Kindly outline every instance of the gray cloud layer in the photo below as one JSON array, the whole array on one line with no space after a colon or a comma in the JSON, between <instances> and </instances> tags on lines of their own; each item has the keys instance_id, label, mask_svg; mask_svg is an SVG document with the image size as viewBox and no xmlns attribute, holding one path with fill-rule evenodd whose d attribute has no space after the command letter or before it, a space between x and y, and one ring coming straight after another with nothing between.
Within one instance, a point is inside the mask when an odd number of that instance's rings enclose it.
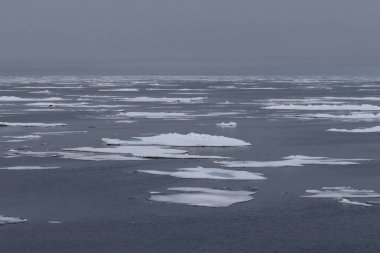
<instances>
[{"instance_id":1,"label":"gray cloud layer","mask_svg":"<svg viewBox=\"0 0 380 253\"><path fill-rule=\"evenodd\" d=\"M1 0L0 7L0 74L379 74L380 58L380 1L375 0L240 0L79 0Z\"/></svg>"}]
</instances>

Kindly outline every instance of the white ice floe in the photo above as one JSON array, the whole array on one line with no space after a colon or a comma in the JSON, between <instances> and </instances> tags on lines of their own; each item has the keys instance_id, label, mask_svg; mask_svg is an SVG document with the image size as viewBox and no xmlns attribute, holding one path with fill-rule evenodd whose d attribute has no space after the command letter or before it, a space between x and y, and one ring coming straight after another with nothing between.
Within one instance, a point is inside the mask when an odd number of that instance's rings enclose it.
<instances>
[{"instance_id":1,"label":"white ice floe","mask_svg":"<svg viewBox=\"0 0 380 253\"><path fill-rule=\"evenodd\" d=\"M0 170L39 170L54 169L58 169L61 167L48 167L44 166L46 167L40 166L14 166L12 167L0 167Z\"/></svg>"},{"instance_id":2,"label":"white ice floe","mask_svg":"<svg viewBox=\"0 0 380 253\"><path fill-rule=\"evenodd\" d=\"M167 175L180 178L206 179L232 180L260 180L267 179L260 173L254 173L246 171L236 171L223 169L213 168L209 168L198 167L194 168L180 168L173 172L164 171L150 170L138 170L138 172L141 172L154 175Z\"/></svg>"},{"instance_id":3,"label":"white ice floe","mask_svg":"<svg viewBox=\"0 0 380 253\"><path fill-rule=\"evenodd\" d=\"M349 129L338 129L334 128L326 130L327 131L336 132L340 132L357 133L367 133L380 132L380 126L375 126L373 127L367 128Z\"/></svg>"},{"instance_id":4,"label":"white ice floe","mask_svg":"<svg viewBox=\"0 0 380 253\"><path fill-rule=\"evenodd\" d=\"M324 114L325 113L310 114L298 115L297 117L312 119L316 118L317 119L329 119L336 120L357 121L376 121L380 120L380 113L368 113L352 112L354 113L344 115Z\"/></svg>"},{"instance_id":5,"label":"white ice floe","mask_svg":"<svg viewBox=\"0 0 380 253\"><path fill-rule=\"evenodd\" d=\"M123 92L126 91L139 91L138 89L134 88L121 88L117 89L100 89L99 91L105 92L112 91L112 92L119 91Z\"/></svg>"},{"instance_id":6,"label":"white ice floe","mask_svg":"<svg viewBox=\"0 0 380 253\"><path fill-rule=\"evenodd\" d=\"M12 224L17 223L27 222L27 220L25 219L23 219L15 217L7 217L0 215L0 225Z\"/></svg>"},{"instance_id":7,"label":"white ice floe","mask_svg":"<svg viewBox=\"0 0 380 253\"><path fill-rule=\"evenodd\" d=\"M57 97L41 98L24 98L12 96L0 96L0 102L22 102L39 101L59 101L68 100L66 99L61 98Z\"/></svg>"},{"instance_id":8,"label":"white ice floe","mask_svg":"<svg viewBox=\"0 0 380 253\"><path fill-rule=\"evenodd\" d=\"M149 158L159 158L180 159L221 159L224 157L216 156L209 156L193 155L187 154L186 150L175 149L171 149L166 147L158 146L114 146L116 147L103 148L99 148L85 147L65 149L67 151L85 152L100 153L123 154L128 154L136 157Z\"/></svg>"},{"instance_id":9,"label":"white ice floe","mask_svg":"<svg viewBox=\"0 0 380 253\"><path fill-rule=\"evenodd\" d=\"M115 99L120 101L135 102L154 102L173 103L197 103L202 102L208 98L206 97L197 97L185 98L175 97L171 98L165 97L161 97L157 98L153 97L136 97L132 98L125 98Z\"/></svg>"},{"instance_id":10,"label":"white ice floe","mask_svg":"<svg viewBox=\"0 0 380 253\"><path fill-rule=\"evenodd\" d=\"M59 221L48 221L49 224L60 224L63 222Z\"/></svg>"},{"instance_id":11,"label":"white ice floe","mask_svg":"<svg viewBox=\"0 0 380 253\"><path fill-rule=\"evenodd\" d=\"M85 134L89 132L87 131L61 131L59 132L35 132L32 134L43 135L58 135L75 134L79 134L83 133Z\"/></svg>"},{"instance_id":12,"label":"white ice floe","mask_svg":"<svg viewBox=\"0 0 380 253\"><path fill-rule=\"evenodd\" d=\"M114 122L117 123L133 123L137 121L132 120L118 120Z\"/></svg>"},{"instance_id":13,"label":"white ice floe","mask_svg":"<svg viewBox=\"0 0 380 253\"><path fill-rule=\"evenodd\" d=\"M134 140L129 141L125 141L116 139L103 138L102 141L109 145L159 145L168 146L191 147L223 147L242 146L246 146L251 145L250 143L237 139L222 136L218 136L203 134L191 133L187 134L169 133L148 137L133 137Z\"/></svg>"},{"instance_id":14,"label":"white ice floe","mask_svg":"<svg viewBox=\"0 0 380 253\"><path fill-rule=\"evenodd\" d=\"M136 157L127 156L116 154L103 154L84 152L38 152L28 151L14 150L10 150L10 154L14 154L27 156L34 157L59 157L65 159L81 160L90 161L117 161L138 160L145 160L147 159Z\"/></svg>"},{"instance_id":15,"label":"white ice floe","mask_svg":"<svg viewBox=\"0 0 380 253\"><path fill-rule=\"evenodd\" d=\"M23 127L54 127L63 126L67 126L67 124L59 123L24 123L5 122L4 122L0 122L0 127L8 126Z\"/></svg>"},{"instance_id":16,"label":"white ice floe","mask_svg":"<svg viewBox=\"0 0 380 253\"><path fill-rule=\"evenodd\" d=\"M228 123L224 122L219 123L215 124L220 127L228 127L232 128L237 126L237 123L235 122L226 122Z\"/></svg>"},{"instance_id":17,"label":"white ice floe","mask_svg":"<svg viewBox=\"0 0 380 253\"><path fill-rule=\"evenodd\" d=\"M233 204L242 202L246 202L253 199L252 195L256 192L239 190L238 191L228 190L223 190L206 188L190 187L174 187L172 188L168 188L169 191L176 191L181 193L165 194L153 194L149 199L154 201L170 203L184 204L193 206L210 207L227 207Z\"/></svg>"},{"instance_id":18,"label":"white ice floe","mask_svg":"<svg viewBox=\"0 0 380 253\"><path fill-rule=\"evenodd\" d=\"M159 119L164 118L162 119L179 118L188 117L189 115L185 113L173 112L124 112L117 115L121 116L125 116L133 118L155 118Z\"/></svg>"},{"instance_id":19,"label":"white ice floe","mask_svg":"<svg viewBox=\"0 0 380 253\"><path fill-rule=\"evenodd\" d=\"M267 109L288 110L300 110L321 111L328 111L333 110L346 111L378 111L380 110L380 106L366 104L358 105L343 104L339 105L335 104L322 104L318 105L312 104L308 105L292 104L281 104L277 105L273 105L265 106L262 108Z\"/></svg>"},{"instance_id":20,"label":"white ice floe","mask_svg":"<svg viewBox=\"0 0 380 253\"><path fill-rule=\"evenodd\" d=\"M364 206L371 206L370 201L366 202L360 202L349 200L352 198L380 198L380 194L372 190L358 190L351 187L324 187L320 190L308 190L304 191L308 194L300 197L315 198L330 198L338 200L338 202L345 204L357 205Z\"/></svg>"},{"instance_id":21,"label":"white ice floe","mask_svg":"<svg viewBox=\"0 0 380 253\"><path fill-rule=\"evenodd\" d=\"M50 94L54 93L48 90L41 90L43 91L38 91L30 92L28 93L35 94Z\"/></svg>"},{"instance_id":22,"label":"white ice floe","mask_svg":"<svg viewBox=\"0 0 380 253\"><path fill-rule=\"evenodd\" d=\"M7 142L21 142L25 141L34 140L41 138L41 136L37 135L26 135L24 136L3 136L3 138L11 138L6 141Z\"/></svg>"},{"instance_id":23,"label":"white ice floe","mask_svg":"<svg viewBox=\"0 0 380 253\"><path fill-rule=\"evenodd\" d=\"M325 157L315 157L299 155L293 155L291 156L283 157L284 160L276 161L219 161L214 162L223 165L221 166L238 168L247 167L290 167L310 165L348 165L359 164L360 161L368 161L368 159L336 159Z\"/></svg>"}]
</instances>

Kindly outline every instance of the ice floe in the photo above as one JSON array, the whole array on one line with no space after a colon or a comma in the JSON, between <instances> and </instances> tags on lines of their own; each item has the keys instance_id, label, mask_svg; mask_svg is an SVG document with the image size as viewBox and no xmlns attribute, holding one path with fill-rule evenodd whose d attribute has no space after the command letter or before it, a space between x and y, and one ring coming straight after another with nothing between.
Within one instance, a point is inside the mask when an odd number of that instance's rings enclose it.
<instances>
[{"instance_id":1,"label":"ice floe","mask_svg":"<svg viewBox=\"0 0 380 253\"><path fill-rule=\"evenodd\" d=\"M157 146L114 146L116 147L102 148L84 147L63 149L66 151L86 152L97 153L125 154L128 154L136 157L149 158L158 158L179 159L221 159L224 157L216 156L209 156L193 155L187 154L187 150L175 149L171 149L167 147Z\"/></svg>"},{"instance_id":2,"label":"ice floe","mask_svg":"<svg viewBox=\"0 0 380 253\"><path fill-rule=\"evenodd\" d=\"M231 205L236 203L245 202L249 201L253 199L253 195L256 191L246 191L240 190L236 191L230 190L224 190L207 188L191 187L174 187L172 188L168 188L169 191L175 191L181 193L165 194L155 194L151 195L149 199L155 201L161 202L182 204L194 206L209 207L227 207Z\"/></svg>"},{"instance_id":3,"label":"ice floe","mask_svg":"<svg viewBox=\"0 0 380 253\"><path fill-rule=\"evenodd\" d=\"M299 117L309 119L329 119L336 120L357 121L376 121L380 120L380 113L368 113L352 112L354 113L343 115L326 114L322 113L312 114L296 115Z\"/></svg>"},{"instance_id":4,"label":"ice floe","mask_svg":"<svg viewBox=\"0 0 380 253\"><path fill-rule=\"evenodd\" d=\"M325 131L338 132L357 133L367 133L380 132L380 126L376 126L368 128L348 129L340 129L332 128Z\"/></svg>"},{"instance_id":5,"label":"ice floe","mask_svg":"<svg viewBox=\"0 0 380 253\"><path fill-rule=\"evenodd\" d=\"M197 167L193 168L180 168L173 172L164 171L150 170L137 170L140 172L155 175L167 175L180 178L207 179L231 180L260 180L267 179L260 173L254 173L246 171L237 171L215 168L210 168Z\"/></svg>"},{"instance_id":6,"label":"ice floe","mask_svg":"<svg viewBox=\"0 0 380 253\"><path fill-rule=\"evenodd\" d=\"M68 100L66 99L61 98L57 97L41 98L24 98L12 96L0 96L0 102L22 102L39 101L59 101Z\"/></svg>"},{"instance_id":7,"label":"ice floe","mask_svg":"<svg viewBox=\"0 0 380 253\"><path fill-rule=\"evenodd\" d=\"M277 105L273 105L265 106L262 108L267 109L288 110L296 110L325 111L335 110L344 111L378 111L380 110L380 106L372 105L368 104L356 105L345 104L341 105L331 104L325 104L317 105L311 104L307 105L293 104L281 104Z\"/></svg>"},{"instance_id":8,"label":"ice floe","mask_svg":"<svg viewBox=\"0 0 380 253\"><path fill-rule=\"evenodd\" d=\"M42 158L45 157L59 157L65 159L81 160L90 161L117 161L138 160L145 160L147 159L136 157L127 156L116 154L102 154L86 152L36 152L30 151L14 150L10 150L9 154L25 155L23 156L38 157Z\"/></svg>"},{"instance_id":9,"label":"ice floe","mask_svg":"<svg viewBox=\"0 0 380 253\"><path fill-rule=\"evenodd\" d=\"M117 98L116 100L122 101L133 102L154 102L173 103L197 103L202 102L208 98L206 97L194 97L188 98L172 97L174 98L162 97L157 98L151 97L135 97L131 98Z\"/></svg>"},{"instance_id":10,"label":"ice floe","mask_svg":"<svg viewBox=\"0 0 380 253\"><path fill-rule=\"evenodd\" d=\"M10 126L21 127L54 127L63 126L67 126L67 124L59 123L23 123L5 122L0 122L0 127Z\"/></svg>"},{"instance_id":11,"label":"ice floe","mask_svg":"<svg viewBox=\"0 0 380 253\"><path fill-rule=\"evenodd\" d=\"M227 127L232 128L237 126L237 123L235 122L223 122L215 124L220 127Z\"/></svg>"},{"instance_id":12,"label":"ice floe","mask_svg":"<svg viewBox=\"0 0 380 253\"><path fill-rule=\"evenodd\" d=\"M12 224L17 223L27 222L27 220L25 219L23 219L15 217L8 217L1 215L0 216L0 225Z\"/></svg>"},{"instance_id":13,"label":"ice floe","mask_svg":"<svg viewBox=\"0 0 380 253\"><path fill-rule=\"evenodd\" d=\"M216 161L215 163L221 164L222 166L229 167L239 168L248 167L293 167L309 165L350 165L359 164L360 161L370 161L367 159L337 159L325 157L317 157L298 155L293 155L291 156L283 157L283 160L277 161Z\"/></svg>"},{"instance_id":14,"label":"ice floe","mask_svg":"<svg viewBox=\"0 0 380 253\"><path fill-rule=\"evenodd\" d=\"M102 138L102 141L109 145L159 145L168 146L191 147L223 147L244 146L248 146L252 144L238 139L228 137L193 133L186 134L170 133L148 137L133 137L134 140L126 141L115 139Z\"/></svg>"},{"instance_id":15,"label":"ice floe","mask_svg":"<svg viewBox=\"0 0 380 253\"><path fill-rule=\"evenodd\" d=\"M324 187L320 190L306 190L307 195L302 196L300 197L315 198L330 198L338 200L338 202L345 204L357 205L364 206L371 206L370 201L366 202L360 202L349 200L352 198L380 198L380 194L375 192L374 190L358 190L351 187Z\"/></svg>"},{"instance_id":16,"label":"ice floe","mask_svg":"<svg viewBox=\"0 0 380 253\"><path fill-rule=\"evenodd\" d=\"M46 167L40 166L14 166L10 167L0 167L0 170L38 170L53 169L57 169L61 167L50 167L44 166Z\"/></svg>"}]
</instances>

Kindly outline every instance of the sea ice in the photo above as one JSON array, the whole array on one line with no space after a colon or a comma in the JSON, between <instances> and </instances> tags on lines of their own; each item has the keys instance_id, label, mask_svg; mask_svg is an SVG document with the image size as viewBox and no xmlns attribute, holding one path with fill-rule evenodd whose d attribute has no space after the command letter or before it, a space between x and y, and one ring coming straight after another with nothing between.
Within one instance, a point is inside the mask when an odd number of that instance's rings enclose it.
<instances>
[{"instance_id":1,"label":"sea ice","mask_svg":"<svg viewBox=\"0 0 380 253\"><path fill-rule=\"evenodd\" d=\"M327 131L336 132L340 132L357 133L365 133L380 132L380 126L373 126L375 127L366 128L350 129L338 129L334 128L326 130Z\"/></svg>"},{"instance_id":2,"label":"sea ice","mask_svg":"<svg viewBox=\"0 0 380 253\"><path fill-rule=\"evenodd\" d=\"M0 127L10 126L23 127L52 127L63 126L67 126L67 124L59 123L48 123L50 124L44 123L23 123L5 122L0 122Z\"/></svg>"},{"instance_id":3,"label":"sea ice","mask_svg":"<svg viewBox=\"0 0 380 253\"><path fill-rule=\"evenodd\" d=\"M256 192L239 190L240 191L226 190L212 189L208 188L186 187L174 187L172 188L168 188L169 191L177 191L182 193L166 194L154 194L148 199L155 201L171 203L184 204L193 206L210 207L227 207L233 204L242 202L246 202L253 199L252 195Z\"/></svg>"},{"instance_id":4,"label":"sea ice","mask_svg":"<svg viewBox=\"0 0 380 253\"><path fill-rule=\"evenodd\" d=\"M369 161L366 159L336 159L325 157L315 157L299 155L293 155L291 156L283 157L284 160L278 161L219 161L214 162L223 165L221 166L238 168L241 167L287 167L311 165L348 165L359 164L359 161Z\"/></svg>"},{"instance_id":5,"label":"sea ice","mask_svg":"<svg viewBox=\"0 0 380 253\"><path fill-rule=\"evenodd\" d=\"M231 122L225 123L227 122L223 122L215 124L220 127L236 127L237 125L237 123L235 122Z\"/></svg>"},{"instance_id":6,"label":"sea ice","mask_svg":"<svg viewBox=\"0 0 380 253\"><path fill-rule=\"evenodd\" d=\"M344 110L351 111L378 111L380 110L380 106L366 104L358 105L342 104L344 105L328 104L314 105L312 104L308 105L292 104L280 104L278 105L273 105L262 107L265 109L289 110L304 110L319 111L317 110L326 111L333 110L346 111Z\"/></svg>"},{"instance_id":7,"label":"sea ice","mask_svg":"<svg viewBox=\"0 0 380 253\"><path fill-rule=\"evenodd\" d=\"M41 98L24 98L12 96L0 96L0 102L22 102L39 101L59 101L68 100L66 99L61 98L57 97Z\"/></svg>"},{"instance_id":8,"label":"sea ice","mask_svg":"<svg viewBox=\"0 0 380 253\"><path fill-rule=\"evenodd\" d=\"M13 217L7 217L0 215L0 225L10 224L17 223L28 222L26 221L28 220L19 218Z\"/></svg>"},{"instance_id":9,"label":"sea ice","mask_svg":"<svg viewBox=\"0 0 380 253\"><path fill-rule=\"evenodd\" d=\"M203 134L191 133L187 134L170 133L166 134L162 134L154 136L148 137L132 137L136 140L126 141L115 139L102 138L102 141L109 145L160 145L169 146L192 147L223 147L242 146L246 146L251 145L250 143L237 139L222 136L218 136Z\"/></svg>"},{"instance_id":10,"label":"sea ice","mask_svg":"<svg viewBox=\"0 0 380 253\"><path fill-rule=\"evenodd\" d=\"M0 170L38 170L53 169L57 169L61 167L50 167L34 166L14 166L12 167L0 167Z\"/></svg>"},{"instance_id":11,"label":"sea ice","mask_svg":"<svg viewBox=\"0 0 380 253\"><path fill-rule=\"evenodd\" d=\"M255 173L244 171L236 171L223 169L213 168L209 168L197 167L195 168L181 168L176 171L172 172L152 170L138 170L138 172L141 172L154 175L167 175L180 178L191 178L210 179L233 180L260 180L267 179L260 173Z\"/></svg>"}]
</instances>

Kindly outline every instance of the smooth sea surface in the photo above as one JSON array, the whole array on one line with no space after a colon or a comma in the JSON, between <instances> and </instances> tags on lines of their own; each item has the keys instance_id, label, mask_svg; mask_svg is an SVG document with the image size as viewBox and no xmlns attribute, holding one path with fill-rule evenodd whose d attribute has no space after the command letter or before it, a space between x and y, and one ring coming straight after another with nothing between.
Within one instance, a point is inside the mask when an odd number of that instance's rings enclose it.
<instances>
[{"instance_id":1,"label":"smooth sea surface","mask_svg":"<svg viewBox=\"0 0 380 253\"><path fill-rule=\"evenodd\" d=\"M320 190L324 187L348 187L380 193L380 132L364 132L326 131L330 129L350 130L372 128L380 124L380 77L308 77L208 76L198 77L150 76L146 77L126 76L42 76L38 77L0 77L0 126L0 168L0 215L28 219L22 223L0 225L0 253L7 253L59 253L125 253L211 252L222 253L247 252L380 252L380 204L373 203L369 206L339 203L340 198L304 198L308 189ZM168 147L187 151L190 155L229 157L224 159L182 159L157 157L153 152L146 160L94 161L63 158L59 151L81 147L106 148L102 138L125 140L169 133L187 134L194 133L229 137L249 142L252 146L222 147ZM164 195L171 194L170 187L196 187L236 191L245 190L254 192L252 200L236 203L226 207L208 207L153 201L149 198L157 192ZM182 178L142 173L137 170L175 171L182 168L194 168L199 166L262 173L266 180L230 180ZM290 155L298 155L339 159L364 159L354 164L343 165L317 164L298 166L227 168L214 161L280 161ZM43 127L13 126L8 123L61 123L65 126ZM143 117L141 112L160 113L183 113L183 116ZM38 166L59 168L13 170L8 168L16 166ZM348 198L366 204L380 199ZM219 127L217 123L237 122L237 127ZM28 155L28 152L54 152L49 155ZM72 154L87 155L80 152L66 151Z\"/></svg>"}]
</instances>

